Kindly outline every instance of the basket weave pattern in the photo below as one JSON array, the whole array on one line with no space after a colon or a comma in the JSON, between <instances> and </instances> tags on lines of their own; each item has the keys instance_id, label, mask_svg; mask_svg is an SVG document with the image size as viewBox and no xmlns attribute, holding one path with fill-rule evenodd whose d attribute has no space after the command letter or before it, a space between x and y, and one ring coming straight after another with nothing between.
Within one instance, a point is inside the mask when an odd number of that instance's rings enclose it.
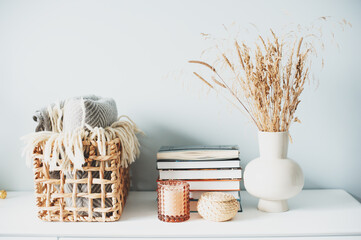
<instances>
[{"instance_id":1,"label":"basket weave pattern","mask_svg":"<svg viewBox=\"0 0 361 240\"><path fill-rule=\"evenodd\" d=\"M119 138L106 143L108 155L100 156L96 141L83 141L84 156L86 162L83 166L83 171L74 171L70 174L61 170L59 161L53 171L49 171L49 165L43 161L43 145L37 146L34 150L34 159L33 164L35 187L36 204L38 208L38 217L43 220L50 221L68 221L72 222L79 221L98 221L102 222L115 221L119 219L125 204L130 185L129 174L129 169L120 167L120 160L121 148Z\"/></svg>"},{"instance_id":2,"label":"basket weave pattern","mask_svg":"<svg viewBox=\"0 0 361 240\"><path fill-rule=\"evenodd\" d=\"M199 214L204 218L208 220L213 221L220 222L229 220L234 217L237 213L240 207L239 203L232 195L224 193L214 192L208 192L202 194L197 204L197 209Z\"/></svg>"}]
</instances>

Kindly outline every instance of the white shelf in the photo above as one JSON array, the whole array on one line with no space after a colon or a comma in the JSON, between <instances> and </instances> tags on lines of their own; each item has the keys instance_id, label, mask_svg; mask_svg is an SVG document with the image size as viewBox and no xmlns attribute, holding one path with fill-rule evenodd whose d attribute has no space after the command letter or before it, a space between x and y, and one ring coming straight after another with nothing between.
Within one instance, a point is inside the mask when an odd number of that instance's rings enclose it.
<instances>
[{"instance_id":1,"label":"white shelf","mask_svg":"<svg viewBox=\"0 0 361 240\"><path fill-rule=\"evenodd\" d=\"M165 223L157 220L156 192L131 192L129 196L121 219L117 222L105 223L91 223L79 222L75 223L63 222L45 222L37 218L35 204L35 199L32 193L26 192L9 192L6 200L0 200L0 239L9 239L6 237L46 237L53 239L65 237L80 238L90 237L105 238L141 238L148 237L157 238L161 237L168 238L176 237L180 238L190 237L195 238L199 237L206 238L227 238L225 237L263 239L285 237L289 239L296 237L304 237L296 239L361 239L361 204L343 190L303 190L299 195L289 201L290 211L282 213L264 213L257 210L257 199L251 196L246 192L241 192L243 212L238 214L232 221L218 223L206 221L196 213L192 213L190 220L182 223Z\"/></svg>"}]
</instances>

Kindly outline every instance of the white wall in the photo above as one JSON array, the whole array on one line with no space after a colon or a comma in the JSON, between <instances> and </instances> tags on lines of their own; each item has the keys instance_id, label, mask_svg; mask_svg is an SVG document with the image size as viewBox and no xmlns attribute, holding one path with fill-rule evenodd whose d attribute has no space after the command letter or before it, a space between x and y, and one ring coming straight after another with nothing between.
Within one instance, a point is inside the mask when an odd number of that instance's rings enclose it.
<instances>
[{"instance_id":1,"label":"white wall","mask_svg":"<svg viewBox=\"0 0 361 240\"><path fill-rule=\"evenodd\" d=\"M288 22L307 23L320 16L344 17L352 23L353 27L339 36L340 50L329 48L325 54L327 62L324 71L319 74L320 82L318 89L312 86L304 94L298 113L303 123L292 127L291 131L294 141L289 150L289 156L297 161L303 168L306 180L305 188L343 188L361 200L361 160L360 156L361 116L360 100L361 80L360 62L361 48L361 1L353 1L164 1L39 1L1 0L0 5L0 116L1 135L0 142L0 189L15 190L30 190L33 186L31 169L27 168L21 154L22 144L18 138L34 130L35 124L32 120L32 115L35 110L59 99L91 93L115 98L119 113L129 115L147 135L141 139L142 155L133 166L133 178L134 188L140 190L155 189L155 154L160 145L187 144L239 144L244 165L258 155L256 129L242 114L228 107L226 103L212 94L206 95L201 83L192 79L182 79L176 74L170 74L183 66L187 60L197 58L204 45L199 33L220 33L223 24L229 24L236 21L242 24L254 23L261 29L276 28Z\"/></svg>"}]
</instances>

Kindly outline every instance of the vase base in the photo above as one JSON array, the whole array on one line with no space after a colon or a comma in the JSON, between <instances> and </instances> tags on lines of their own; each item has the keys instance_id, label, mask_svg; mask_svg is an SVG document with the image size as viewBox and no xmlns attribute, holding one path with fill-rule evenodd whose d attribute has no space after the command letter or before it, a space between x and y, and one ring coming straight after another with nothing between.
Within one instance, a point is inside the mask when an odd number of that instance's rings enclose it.
<instances>
[{"instance_id":1,"label":"vase base","mask_svg":"<svg viewBox=\"0 0 361 240\"><path fill-rule=\"evenodd\" d=\"M258 205L258 209L261 211L272 213L284 212L289 210L287 200L274 200L276 201L260 199Z\"/></svg>"}]
</instances>

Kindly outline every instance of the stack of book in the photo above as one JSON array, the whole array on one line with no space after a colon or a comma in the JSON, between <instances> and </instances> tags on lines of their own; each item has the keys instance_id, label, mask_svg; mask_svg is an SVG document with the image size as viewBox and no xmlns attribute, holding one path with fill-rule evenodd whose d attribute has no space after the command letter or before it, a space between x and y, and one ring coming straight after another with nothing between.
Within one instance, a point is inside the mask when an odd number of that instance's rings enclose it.
<instances>
[{"instance_id":1,"label":"stack of book","mask_svg":"<svg viewBox=\"0 0 361 240\"><path fill-rule=\"evenodd\" d=\"M224 192L231 194L241 203L240 188L240 183L242 176L242 170L240 166L239 151L238 146L222 145L220 146L186 146L182 147L166 146L161 147L157 154L157 169L159 172L159 177L158 181L171 180L180 180L188 182L190 185L190 203L191 212L197 212L197 202L202 193L215 191Z\"/></svg>"}]
</instances>

